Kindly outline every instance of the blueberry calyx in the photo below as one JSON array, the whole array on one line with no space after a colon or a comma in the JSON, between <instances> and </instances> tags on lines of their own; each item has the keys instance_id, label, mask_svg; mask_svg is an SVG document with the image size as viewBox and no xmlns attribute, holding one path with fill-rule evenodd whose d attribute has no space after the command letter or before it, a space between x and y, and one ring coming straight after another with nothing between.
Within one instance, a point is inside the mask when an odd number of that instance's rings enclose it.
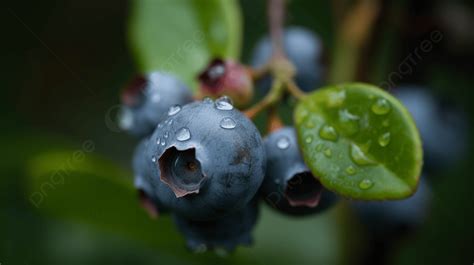
<instances>
[{"instance_id":1,"label":"blueberry calyx","mask_svg":"<svg viewBox=\"0 0 474 265\"><path fill-rule=\"evenodd\" d=\"M217 58L211 61L209 65L198 77L199 81L206 85L207 89L208 89L214 93L216 93L222 89L223 77L225 76L227 69L226 65L224 60Z\"/></svg>"},{"instance_id":2,"label":"blueberry calyx","mask_svg":"<svg viewBox=\"0 0 474 265\"><path fill-rule=\"evenodd\" d=\"M319 181L308 171L303 171L305 172L298 173L292 176L286 183L285 192L284 190L285 197L290 205L293 207L304 206L311 208L317 207L319 204L323 190L323 187Z\"/></svg>"},{"instance_id":3,"label":"blueberry calyx","mask_svg":"<svg viewBox=\"0 0 474 265\"><path fill-rule=\"evenodd\" d=\"M147 84L147 80L144 76L140 75L135 77L134 77L122 92L121 97L123 104L129 107L135 107L139 105L140 105L143 100L143 96L142 95L144 91Z\"/></svg>"},{"instance_id":4,"label":"blueberry calyx","mask_svg":"<svg viewBox=\"0 0 474 265\"><path fill-rule=\"evenodd\" d=\"M172 190L177 198L183 197L189 194L197 194L205 178L205 175L201 168L201 164L197 158L195 148L192 148L184 150L179 150L173 146L165 151L158 161L161 173L160 180L169 186Z\"/></svg>"}]
</instances>

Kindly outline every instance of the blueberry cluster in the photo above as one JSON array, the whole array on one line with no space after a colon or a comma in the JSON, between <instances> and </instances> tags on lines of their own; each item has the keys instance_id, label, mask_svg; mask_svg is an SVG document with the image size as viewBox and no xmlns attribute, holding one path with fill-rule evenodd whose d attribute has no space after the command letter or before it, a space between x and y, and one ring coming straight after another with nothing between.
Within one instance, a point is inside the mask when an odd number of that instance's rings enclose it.
<instances>
[{"instance_id":1,"label":"blueberry cluster","mask_svg":"<svg viewBox=\"0 0 474 265\"><path fill-rule=\"evenodd\" d=\"M214 100L208 97L193 101L190 90L174 76L161 72L154 72L147 75L136 78L124 92L121 122L122 128L131 134L141 138L133 156L134 184L138 191L142 206L153 216L170 213L179 230L185 236L188 247L195 252L211 249L230 251L241 245L249 245L252 241L251 232L258 218L259 202L264 201L272 208L284 214L301 216L321 212L337 202L335 194L323 188L304 163L297 145L295 130L289 126L274 131L264 140L251 120L236 108L229 97L221 96ZM227 75L229 70L245 73L240 66L233 62L214 60L200 76L202 91L214 95L230 91L244 100L247 96L247 80L238 77L238 83ZM245 86L244 93L239 94L232 88Z\"/></svg>"}]
</instances>

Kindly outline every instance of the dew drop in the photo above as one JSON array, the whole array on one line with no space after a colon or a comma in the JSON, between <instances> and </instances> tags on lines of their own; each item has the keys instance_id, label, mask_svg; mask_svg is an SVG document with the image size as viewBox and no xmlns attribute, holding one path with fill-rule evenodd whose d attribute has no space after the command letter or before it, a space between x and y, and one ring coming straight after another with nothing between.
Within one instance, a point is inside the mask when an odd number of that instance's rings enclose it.
<instances>
[{"instance_id":1,"label":"dew drop","mask_svg":"<svg viewBox=\"0 0 474 265\"><path fill-rule=\"evenodd\" d=\"M351 165L349 166L345 169L345 170L348 175L354 175L357 171L355 167Z\"/></svg>"},{"instance_id":2,"label":"dew drop","mask_svg":"<svg viewBox=\"0 0 474 265\"><path fill-rule=\"evenodd\" d=\"M205 97L202 101L207 104L210 104L214 101L209 97Z\"/></svg>"},{"instance_id":3,"label":"dew drop","mask_svg":"<svg viewBox=\"0 0 474 265\"><path fill-rule=\"evenodd\" d=\"M161 142L161 146L165 146L166 144L166 143L165 139L162 139Z\"/></svg>"},{"instance_id":4,"label":"dew drop","mask_svg":"<svg viewBox=\"0 0 474 265\"><path fill-rule=\"evenodd\" d=\"M152 156L151 161L154 163L156 163L156 159L157 160L155 156Z\"/></svg>"},{"instance_id":5,"label":"dew drop","mask_svg":"<svg viewBox=\"0 0 474 265\"><path fill-rule=\"evenodd\" d=\"M373 186L373 182L371 180L367 179L363 179L363 180L359 182L359 188L365 190L369 189Z\"/></svg>"},{"instance_id":6,"label":"dew drop","mask_svg":"<svg viewBox=\"0 0 474 265\"><path fill-rule=\"evenodd\" d=\"M220 123L220 127L224 129L234 129L236 127L236 123L233 119L229 117L226 117L222 119Z\"/></svg>"},{"instance_id":7,"label":"dew drop","mask_svg":"<svg viewBox=\"0 0 474 265\"><path fill-rule=\"evenodd\" d=\"M279 138L277 142L277 146L278 148L283 150L288 148L290 145L290 143L288 137L284 136L280 138Z\"/></svg>"},{"instance_id":8,"label":"dew drop","mask_svg":"<svg viewBox=\"0 0 474 265\"><path fill-rule=\"evenodd\" d=\"M181 106L179 105L173 105L175 106L171 106L168 111L168 115L171 116L175 115L176 114L180 111L181 111Z\"/></svg>"},{"instance_id":9,"label":"dew drop","mask_svg":"<svg viewBox=\"0 0 474 265\"><path fill-rule=\"evenodd\" d=\"M346 98L346 94L345 90L340 90L342 91L334 92L330 93L328 99L328 107L340 107L344 102Z\"/></svg>"},{"instance_id":10,"label":"dew drop","mask_svg":"<svg viewBox=\"0 0 474 265\"><path fill-rule=\"evenodd\" d=\"M313 141L313 138L311 136L307 136L309 137L306 137L305 141L308 145L309 144Z\"/></svg>"},{"instance_id":11,"label":"dew drop","mask_svg":"<svg viewBox=\"0 0 474 265\"><path fill-rule=\"evenodd\" d=\"M335 128L329 125L326 125L322 126L319 132L320 137L326 140L335 141L338 139L338 134Z\"/></svg>"},{"instance_id":12,"label":"dew drop","mask_svg":"<svg viewBox=\"0 0 474 265\"><path fill-rule=\"evenodd\" d=\"M169 132L165 132L164 137L164 138L168 138L169 136Z\"/></svg>"},{"instance_id":13,"label":"dew drop","mask_svg":"<svg viewBox=\"0 0 474 265\"><path fill-rule=\"evenodd\" d=\"M317 144L316 149L318 152L321 151L324 146L322 143L318 143L320 144Z\"/></svg>"},{"instance_id":14,"label":"dew drop","mask_svg":"<svg viewBox=\"0 0 474 265\"><path fill-rule=\"evenodd\" d=\"M156 144L159 145L161 141L161 138L159 138L156 140Z\"/></svg>"},{"instance_id":15,"label":"dew drop","mask_svg":"<svg viewBox=\"0 0 474 265\"><path fill-rule=\"evenodd\" d=\"M391 106L389 102L384 98L380 98L376 100L376 101L371 107L372 112L376 114L377 115L383 115L387 114L391 110Z\"/></svg>"},{"instance_id":16,"label":"dew drop","mask_svg":"<svg viewBox=\"0 0 474 265\"><path fill-rule=\"evenodd\" d=\"M389 144L391 139L391 135L390 132L387 132L379 136L378 141L379 145L383 147L385 147Z\"/></svg>"},{"instance_id":17,"label":"dew drop","mask_svg":"<svg viewBox=\"0 0 474 265\"><path fill-rule=\"evenodd\" d=\"M231 102L230 98L229 98L225 96L220 98L215 101L215 107L220 110L232 110L234 108Z\"/></svg>"},{"instance_id":18,"label":"dew drop","mask_svg":"<svg viewBox=\"0 0 474 265\"><path fill-rule=\"evenodd\" d=\"M332 156L332 152L331 149L328 148L323 151L325 152L323 152L326 157L331 157Z\"/></svg>"},{"instance_id":19,"label":"dew drop","mask_svg":"<svg viewBox=\"0 0 474 265\"><path fill-rule=\"evenodd\" d=\"M339 119L341 123L340 125L340 129L345 133L349 135L353 135L359 132L359 127L360 127L359 123L360 117L351 113L346 109L339 111Z\"/></svg>"},{"instance_id":20,"label":"dew drop","mask_svg":"<svg viewBox=\"0 0 474 265\"><path fill-rule=\"evenodd\" d=\"M191 134L188 128L184 127L180 129L176 132L176 139L179 141L186 141L190 139L191 138Z\"/></svg>"},{"instance_id":21,"label":"dew drop","mask_svg":"<svg viewBox=\"0 0 474 265\"><path fill-rule=\"evenodd\" d=\"M163 123L159 123L158 126L158 128L162 128L163 127Z\"/></svg>"},{"instance_id":22,"label":"dew drop","mask_svg":"<svg viewBox=\"0 0 474 265\"><path fill-rule=\"evenodd\" d=\"M355 144L351 144L350 149L350 154L352 159L356 164L361 165L369 165L374 164L374 161L368 157L364 151L357 145Z\"/></svg>"}]
</instances>

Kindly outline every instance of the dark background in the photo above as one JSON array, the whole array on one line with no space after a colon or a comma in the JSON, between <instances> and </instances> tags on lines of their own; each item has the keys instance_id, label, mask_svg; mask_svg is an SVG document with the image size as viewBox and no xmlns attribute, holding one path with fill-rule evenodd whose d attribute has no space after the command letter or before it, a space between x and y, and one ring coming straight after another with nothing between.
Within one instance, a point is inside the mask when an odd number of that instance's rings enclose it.
<instances>
[{"instance_id":1,"label":"dark background","mask_svg":"<svg viewBox=\"0 0 474 265\"><path fill-rule=\"evenodd\" d=\"M96 152L128 168L135 140L123 133L116 131L109 118L114 118L122 84L134 74L135 68L126 39L127 17L130 3L126 1L72 1L45 1L4 2L0 16L2 28L1 49L1 142L4 147L0 153L1 166L0 199L0 264L152 264L160 264L161 258L151 249L113 234L90 230L86 227L38 214L24 195L25 178L23 170L23 163L35 153L53 144L79 146L87 140L93 140ZM440 30L444 37L413 69L413 73L404 76L397 84L417 84L426 86L445 104L456 106L472 123L474 107L472 103L474 82L474 14L472 1L383 1L383 8L368 48L364 52L357 80L379 84L434 30ZM472 176L472 144L466 143L470 152L454 166L431 174L434 198L429 218L420 229L398 243L390 255L390 264L472 264L474 260L473 195L474 180ZM316 32L322 38L329 60L334 42L334 21L329 1L294 1L290 3L287 24L304 26ZM266 31L264 1L242 0L241 4L244 17L244 30L243 61L248 62L253 45ZM439 139L439 144L448 147L451 143ZM345 259L356 262L357 257Z\"/></svg>"}]
</instances>

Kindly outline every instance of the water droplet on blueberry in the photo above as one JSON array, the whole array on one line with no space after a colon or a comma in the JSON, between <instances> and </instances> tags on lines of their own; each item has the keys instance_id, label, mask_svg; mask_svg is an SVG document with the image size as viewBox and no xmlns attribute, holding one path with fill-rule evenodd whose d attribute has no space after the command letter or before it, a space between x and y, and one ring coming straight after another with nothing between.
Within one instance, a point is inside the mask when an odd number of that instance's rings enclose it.
<instances>
[{"instance_id":1,"label":"water droplet on blueberry","mask_svg":"<svg viewBox=\"0 0 474 265\"><path fill-rule=\"evenodd\" d=\"M176 140L181 141L186 141L190 139L191 138L191 134L188 128L184 127L180 129L176 132Z\"/></svg>"},{"instance_id":2,"label":"water droplet on blueberry","mask_svg":"<svg viewBox=\"0 0 474 265\"><path fill-rule=\"evenodd\" d=\"M220 127L226 129L232 129L236 127L236 123L233 119L229 117L226 117L222 119L220 123Z\"/></svg>"},{"instance_id":3,"label":"water droplet on blueberry","mask_svg":"<svg viewBox=\"0 0 474 265\"><path fill-rule=\"evenodd\" d=\"M277 146L278 148L283 150L288 148L290 146L290 142L288 138L289 137L284 136L280 138L279 138L277 142Z\"/></svg>"},{"instance_id":4,"label":"water droplet on blueberry","mask_svg":"<svg viewBox=\"0 0 474 265\"><path fill-rule=\"evenodd\" d=\"M230 99L227 97L221 97L215 101L215 107L220 110L232 110L234 108L232 104L231 103Z\"/></svg>"},{"instance_id":5,"label":"water droplet on blueberry","mask_svg":"<svg viewBox=\"0 0 474 265\"><path fill-rule=\"evenodd\" d=\"M179 105L173 105L175 106L171 106L168 111L168 115L171 116L175 115L176 114L181 110L181 106Z\"/></svg>"}]
</instances>

